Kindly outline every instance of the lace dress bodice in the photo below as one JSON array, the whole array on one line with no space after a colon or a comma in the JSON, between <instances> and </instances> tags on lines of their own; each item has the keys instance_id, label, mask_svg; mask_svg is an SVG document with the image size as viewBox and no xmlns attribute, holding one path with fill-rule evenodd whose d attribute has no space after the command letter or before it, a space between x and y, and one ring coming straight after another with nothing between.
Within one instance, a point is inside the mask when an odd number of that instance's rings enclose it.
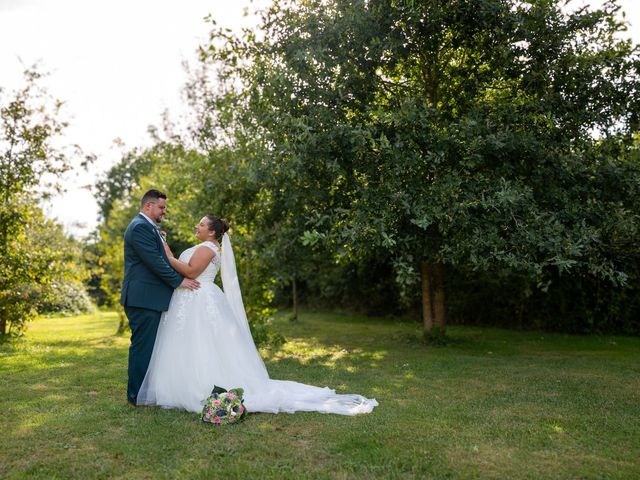
<instances>
[{"instance_id":1,"label":"lace dress bodice","mask_svg":"<svg viewBox=\"0 0 640 480\"><path fill-rule=\"evenodd\" d=\"M208 248L214 251L216 255L200 275L196 278L201 284L213 282L220 269L221 261L219 247L212 242L206 241L187 249L179 256L179 260L187 264L195 252L199 248Z\"/></svg>"}]
</instances>

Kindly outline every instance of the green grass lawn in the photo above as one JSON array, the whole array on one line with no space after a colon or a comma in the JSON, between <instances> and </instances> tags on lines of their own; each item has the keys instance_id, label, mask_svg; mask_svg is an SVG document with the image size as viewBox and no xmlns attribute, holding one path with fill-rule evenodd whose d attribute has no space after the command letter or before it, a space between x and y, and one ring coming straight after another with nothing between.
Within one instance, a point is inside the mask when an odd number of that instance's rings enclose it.
<instances>
[{"instance_id":1,"label":"green grass lawn","mask_svg":"<svg viewBox=\"0 0 640 480\"><path fill-rule=\"evenodd\" d=\"M443 347L426 347L419 342L417 326L392 320L317 313L304 313L296 324L279 319L275 325L289 340L280 350L262 352L272 378L295 380L376 398L380 404L371 415L348 417L310 413L268 415L252 414L240 425L218 427L201 423L196 414L156 408L132 408L125 401L128 338L114 335L117 324L116 314L41 319L32 323L25 338L0 345L0 478L370 478L640 478L640 338L590 337L463 327L450 327L451 344Z\"/></svg>"}]
</instances>

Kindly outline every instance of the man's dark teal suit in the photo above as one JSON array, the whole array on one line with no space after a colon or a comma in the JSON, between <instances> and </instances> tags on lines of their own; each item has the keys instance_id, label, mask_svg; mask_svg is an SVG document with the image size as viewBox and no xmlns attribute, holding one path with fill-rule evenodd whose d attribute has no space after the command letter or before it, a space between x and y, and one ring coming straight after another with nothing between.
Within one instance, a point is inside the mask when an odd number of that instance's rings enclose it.
<instances>
[{"instance_id":1,"label":"man's dark teal suit","mask_svg":"<svg viewBox=\"0 0 640 480\"><path fill-rule=\"evenodd\" d=\"M162 311L167 311L174 289L180 285L183 279L170 265L157 229L140 213L130 223L124 234L124 264L125 270L120 302L124 307L131 329L131 343L129 351L127 399L135 404L139 390L147 370L151 356Z\"/></svg>"}]
</instances>

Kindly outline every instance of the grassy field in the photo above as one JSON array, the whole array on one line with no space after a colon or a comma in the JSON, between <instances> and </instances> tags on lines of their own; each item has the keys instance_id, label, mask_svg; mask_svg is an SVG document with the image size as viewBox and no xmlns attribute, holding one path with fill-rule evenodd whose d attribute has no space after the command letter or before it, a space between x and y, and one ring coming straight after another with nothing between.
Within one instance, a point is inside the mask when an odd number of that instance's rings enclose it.
<instances>
[{"instance_id":1,"label":"grassy field","mask_svg":"<svg viewBox=\"0 0 640 480\"><path fill-rule=\"evenodd\" d=\"M129 407L125 400L128 338L114 335L117 323L115 314L103 313L91 316L41 319L31 324L26 338L0 345L0 478L287 478L594 478L640 478L640 339L619 337L586 337L462 327L450 328L451 343L443 347L426 347L419 343L417 326L388 319L374 319L335 314L306 313L295 324L280 319L275 325L290 340L281 350L262 352L272 378L295 380L377 398L380 404L371 415L348 417L310 413L270 415L252 414L240 425L218 427L202 424L196 415L179 411Z\"/></svg>"}]
</instances>

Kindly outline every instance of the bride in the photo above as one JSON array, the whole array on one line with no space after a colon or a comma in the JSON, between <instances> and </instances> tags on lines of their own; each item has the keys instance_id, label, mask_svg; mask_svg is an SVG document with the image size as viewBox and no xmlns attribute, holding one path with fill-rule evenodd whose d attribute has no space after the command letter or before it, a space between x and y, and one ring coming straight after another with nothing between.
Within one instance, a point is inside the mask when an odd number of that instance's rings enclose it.
<instances>
[{"instance_id":1,"label":"bride","mask_svg":"<svg viewBox=\"0 0 640 480\"><path fill-rule=\"evenodd\" d=\"M228 389L240 387L244 389L244 405L249 412L280 412L311 411L349 415L371 412L378 404L376 400L353 394L337 394L334 390L288 381L271 379L253 341L242 301L233 253L227 232L229 223L207 214L196 226L196 236L202 243L187 249L176 259L165 245L171 266L185 277L198 279L201 289L193 290L179 288L174 291L169 308L162 316L149 366L137 398L137 405L157 405L168 408L177 408L199 413L202 409L202 401L208 397L214 385ZM213 282L220 269L224 292Z\"/></svg>"}]
</instances>

